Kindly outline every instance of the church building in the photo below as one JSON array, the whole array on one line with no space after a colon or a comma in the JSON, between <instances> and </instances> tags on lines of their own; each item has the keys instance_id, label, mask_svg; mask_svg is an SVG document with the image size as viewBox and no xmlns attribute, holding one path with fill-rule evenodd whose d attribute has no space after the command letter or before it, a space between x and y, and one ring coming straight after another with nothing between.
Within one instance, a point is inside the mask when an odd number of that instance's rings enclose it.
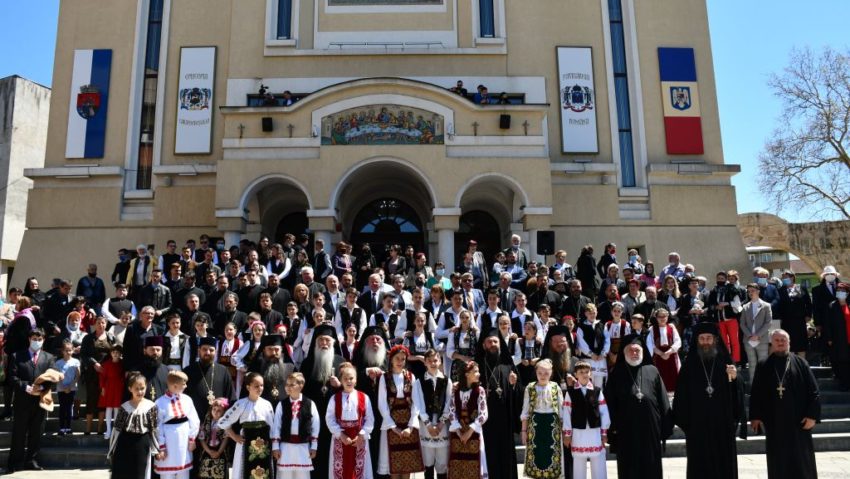
<instances>
[{"instance_id":1,"label":"church building","mask_svg":"<svg viewBox=\"0 0 850 479\"><path fill-rule=\"evenodd\" d=\"M736 223L736 200L731 178L741 167L724 162L706 0L80 0L61 2L45 165L25 172L33 182L28 204L27 227L16 269L47 282L56 275L76 280L90 262L99 263L104 277L115 263L118 248L152 243L160 255L168 238L181 244L204 233L225 238L228 245L266 235L279 243L284 233L307 233L326 242L371 243L376 251L390 244L412 245L452 271L470 239L475 239L489 260L516 233L537 260L539 232L554 232L554 249L565 249L572 264L585 244L595 245L597 258L606 242L617 243L621 259L630 247L663 266L669 251L677 251L702 274L746 265L746 255Z\"/></svg>"}]
</instances>

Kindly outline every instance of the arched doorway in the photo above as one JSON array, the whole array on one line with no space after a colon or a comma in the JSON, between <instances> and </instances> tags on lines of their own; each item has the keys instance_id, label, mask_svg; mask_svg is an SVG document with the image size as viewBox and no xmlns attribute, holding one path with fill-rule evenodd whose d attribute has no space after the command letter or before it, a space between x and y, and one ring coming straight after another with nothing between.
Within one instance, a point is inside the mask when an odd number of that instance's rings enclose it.
<instances>
[{"instance_id":1,"label":"arched doorway","mask_svg":"<svg viewBox=\"0 0 850 479\"><path fill-rule=\"evenodd\" d=\"M296 236L296 238L301 234L308 234L311 238L311 244L312 242L313 236L310 232L309 227L309 221L306 215L306 212L293 212L283 217L279 222L275 230L275 241L279 242L283 240L284 235L288 233Z\"/></svg>"},{"instance_id":2,"label":"arched doorway","mask_svg":"<svg viewBox=\"0 0 850 479\"><path fill-rule=\"evenodd\" d=\"M403 201L395 198L380 198L365 205L357 214L352 225L351 240L358 247L364 243L369 243L373 254L379 262L383 262L388 255L387 250L391 245L396 244L401 245L403 249L408 245L412 245L415 251L423 251L425 244L425 238L423 224L417 212L409 205Z\"/></svg>"},{"instance_id":3,"label":"arched doorway","mask_svg":"<svg viewBox=\"0 0 850 479\"><path fill-rule=\"evenodd\" d=\"M456 265L462 264L463 256L467 250L468 242L474 239L478 244L478 250L482 252L488 267L493 264L495 254L501 249L501 230L497 221L490 213L482 210L472 210L462 214L459 221L459 228L455 235L455 249Z\"/></svg>"}]
</instances>

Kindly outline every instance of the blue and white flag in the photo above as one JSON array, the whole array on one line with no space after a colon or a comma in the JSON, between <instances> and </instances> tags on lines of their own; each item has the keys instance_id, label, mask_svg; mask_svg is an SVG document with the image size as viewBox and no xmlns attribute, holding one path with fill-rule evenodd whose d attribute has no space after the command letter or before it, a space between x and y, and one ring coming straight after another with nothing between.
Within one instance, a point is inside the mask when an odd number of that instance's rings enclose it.
<instances>
[{"instance_id":1,"label":"blue and white flag","mask_svg":"<svg viewBox=\"0 0 850 479\"><path fill-rule=\"evenodd\" d=\"M112 51L107 49L96 50L75 50L71 89L65 156L69 158L103 158L104 151Z\"/></svg>"}]
</instances>

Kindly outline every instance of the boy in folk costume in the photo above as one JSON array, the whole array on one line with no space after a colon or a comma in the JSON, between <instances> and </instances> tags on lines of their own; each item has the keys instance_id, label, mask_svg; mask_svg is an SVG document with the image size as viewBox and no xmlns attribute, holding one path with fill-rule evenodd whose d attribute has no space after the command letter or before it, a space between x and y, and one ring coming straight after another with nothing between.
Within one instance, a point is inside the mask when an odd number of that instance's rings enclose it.
<instances>
[{"instance_id":1,"label":"boy in folk costume","mask_svg":"<svg viewBox=\"0 0 850 479\"><path fill-rule=\"evenodd\" d=\"M585 308L585 319L581 321L577 329L577 345L582 359L590 363L593 383L596 388L603 388L608 372L607 356L610 349L610 339L605 330L605 324L597 320L597 309L595 305L589 303Z\"/></svg>"},{"instance_id":2,"label":"boy in folk costume","mask_svg":"<svg viewBox=\"0 0 850 479\"><path fill-rule=\"evenodd\" d=\"M160 451L154 464L154 470L163 479L188 479L193 465L193 452L196 446L195 440L199 432L200 421L191 398L183 393L189 378L181 371L169 371L167 379L168 391L155 402L158 412L158 421L160 425L158 431L158 440Z\"/></svg>"},{"instance_id":3,"label":"boy in folk costume","mask_svg":"<svg viewBox=\"0 0 850 479\"><path fill-rule=\"evenodd\" d=\"M287 378L285 386L288 397L278 403L275 411L274 424L272 429L273 455L277 464L277 479L309 479L313 466L312 460L316 457L320 424L320 418L315 403L301 394L306 380L301 372L294 372Z\"/></svg>"},{"instance_id":4,"label":"boy in folk costume","mask_svg":"<svg viewBox=\"0 0 850 479\"><path fill-rule=\"evenodd\" d=\"M482 436L482 427L488 418L487 399L485 390L480 385L480 374L478 366L474 360L465 363L460 380L453 388L451 403L451 414L448 479L485 479L489 477L488 473L484 440Z\"/></svg>"},{"instance_id":5,"label":"boy in folk costume","mask_svg":"<svg viewBox=\"0 0 850 479\"><path fill-rule=\"evenodd\" d=\"M579 361L575 367L576 384L568 390L564 400L562 413L565 445L570 446L573 458L573 479L582 479L586 478L587 460L591 465L591 479L607 479L605 446L607 441L607 431L610 426L610 418L602 389L594 387L591 378L591 365L584 361Z\"/></svg>"},{"instance_id":6,"label":"boy in folk costume","mask_svg":"<svg viewBox=\"0 0 850 479\"><path fill-rule=\"evenodd\" d=\"M611 307L612 320L608 321L605 327L605 332L606 340L609 344L608 361L608 369L610 370L616 363L621 345L622 338L631 333L631 325L622 316L625 309L624 305L620 301L615 301Z\"/></svg>"},{"instance_id":7,"label":"boy in folk costume","mask_svg":"<svg viewBox=\"0 0 850 479\"><path fill-rule=\"evenodd\" d=\"M381 427L381 438L377 474L389 475L395 479L403 479L414 473L424 471L419 436L419 398L422 394L418 380L406 367L407 358L410 354L406 347L398 345L389 350L388 355L390 370L380 378L378 392L378 407L383 419Z\"/></svg>"},{"instance_id":8,"label":"boy in folk costume","mask_svg":"<svg viewBox=\"0 0 850 479\"><path fill-rule=\"evenodd\" d=\"M536 363L535 368L537 381L531 383L525 388L522 413L520 417L522 422L521 439L526 448L525 465L525 476L539 479L560 477L564 468L564 460L563 456L561 406L563 402L563 393L558 385L550 381L553 365L550 359L543 359Z\"/></svg>"},{"instance_id":9,"label":"boy in folk costume","mask_svg":"<svg viewBox=\"0 0 850 479\"><path fill-rule=\"evenodd\" d=\"M326 424L332 435L330 447L329 479L369 479L374 478L369 450L369 437L374 426L374 416L369 398L362 392L355 390L357 375L355 367L347 361L339 366L342 390L331 396L325 416Z\"/></svg>"},{"instance_id":10,"label":"boy in folk costume","mask_svg":"<svg viewBox=\"0 0 850 479\"><path fill-rule=\"evenodd\" d=\"M425 467L425 479L434 479L435 470L438 479L446 479L448 464L448 434L452 392L453 388L451 380L442 373L441 355L435 350L430 348L425 354L425 363L427 370L420 384L420 420L425 429L420 435L423 460Z\"/></svg>"}]
</instances>

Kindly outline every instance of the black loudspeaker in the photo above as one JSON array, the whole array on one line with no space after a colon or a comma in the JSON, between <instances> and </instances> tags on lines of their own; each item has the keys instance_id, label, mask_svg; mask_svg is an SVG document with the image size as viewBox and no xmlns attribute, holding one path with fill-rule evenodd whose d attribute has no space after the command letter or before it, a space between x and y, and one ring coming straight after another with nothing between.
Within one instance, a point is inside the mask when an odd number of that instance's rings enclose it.
<instances>
[{"instance_id":1,"label":"black loudspeaker","mask_svg":"<svg viewBox=\"0 0 850 479\"><path fill-rule=\"evenodd\" d=\"M511 116L507 114L504 114L500 115L499 125L500 129L510 129L511 120Z\"/></svg>"},{"instance_id":2,"label":"black loudspeaker","mask_svg":"<svg viewBox=\"0 0 850 479\"><path fill-rule=\"evenodd\" d=\"M554 231L537 231L537 255L552 255L555 251L554 247L555 241L555 235Z\"/></svg>"},{"instance_id":3,"label":"black loudspeaker","mask_svg":"<svg viewBox=\"0 0 850 479\"><path fill-rule=\"evenodd\" d=\"M265 132L272 132L274 128L273 127L273 121L272 117L263 117L262 120L262 131Z\"/></svg>"}]
</instances>

